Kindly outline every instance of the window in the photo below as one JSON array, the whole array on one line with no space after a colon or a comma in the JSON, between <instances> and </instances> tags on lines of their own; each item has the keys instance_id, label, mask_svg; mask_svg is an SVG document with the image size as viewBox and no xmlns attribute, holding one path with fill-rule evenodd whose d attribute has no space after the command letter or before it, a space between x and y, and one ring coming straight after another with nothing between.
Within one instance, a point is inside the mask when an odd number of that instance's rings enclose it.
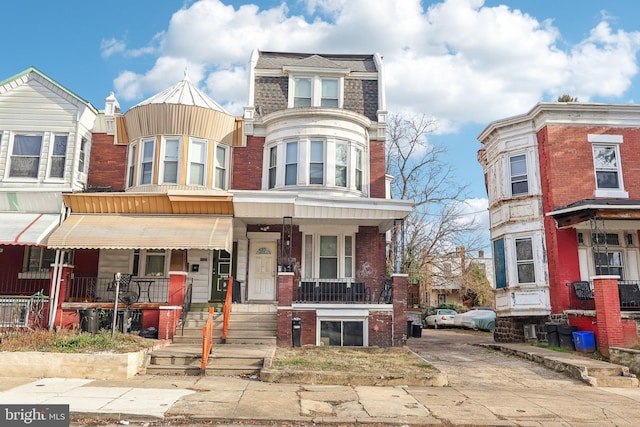
<instances>
[{"instance_id":1,"label":"window","mask_svg":"<svg viewBox=\"0 0 640 427\"><path fill-rule=\"evenodd\" d=\"M320 341L321 345L332 346L364 346L364 320L320 320Z\"/></svg>"},{"instance_id":2,"label":"window","mask_svg":"<svg viewBox=\"0 0 640 427\"><path fill-rule=\"evenodd\" d=\"M25 259L23 265L23 272L47 272L51 270L51 266L55 261L55 250L34 246L29 246L25 252Z\"/></svg>"},{"instance_id":3,"label":"window","mask_svg":"<svg viewBox=\"0 0 640 427\"><path fill-rule=\"evenodd\" d=\"M145 276L164 276L165 270L165 250L146 250L145 257Z\"/></svg>"},{"instance_id":4,"label":"window","mask_svg":"<svg viewBox=\"0 0 640 427\"><path fill-rule=\"evenodd\" d=\"M447 303L446 302L446 294L439 294L437 295L438 305Z\"/></svg>"},{"instance_id":5,"label":"window","mask_svg":"<svg viewBox=\"0 0 640 427\"><path fill-rule=\"evenodd\" d=\"M142 142L142 151L141 168L140 183L141 185L148 184L152 184L153 168L155 145L155 140L147 140Z\"/></svg>"},{"instance_id":6,"label":"window","mask_svg":"<svg viewBox=\"0 0 640 427\"><path fill-rule=\"evenodd\" d=\"M309 184L324 184L324 141L312 141L310 146L311 150L310 156L309 175Z\"/></svg>"},{"instance_id":7,"label":"window","mask_svg":"<svg viewBox=\"0 0 640 427\"><path fill-rule=\"evenodd\" d=\"M294 107L310 107L312 98L312 78L294 78Z\"/></svg>"},{"instance_id":8,"label":"window","mask_svg":"<svg viewBox=\"0 0 640 427\"><path fill-rule=\"evenodd\" d=\"M53 178L63 178L64 176L68 135L54 135L49 176Z\"/></svg>"},{"instance_id":9,"label":"window","mask_svg":"<svg viewBox=\"0 0 640 427\"><path fill-rule=\"evenodd\" d=\"M593 145L593 152L596 180L596 187L599 189L620 189L619 172L617 158L617 146L607 146Z\"/></svg>"},{"instance_id":10,"label":"window","mask_svg":"<svg viewBox=\"0 0 640 427\"><path fill-rule=\"evenodd\" d=\"M535 276L533 252L532 238L515 239L516 253L517 273L518 283L535 283Z\"/></svg>"},{"instance_id":11,"label":"window","mask_svg":"<svg viewBox=\"0 0 640 427\"><path fill-rule=\"evenodd\" d=\"M134 172L135 172L136 150L136 146L137 145L133 144L129 147L128 170L128 187L132 187L133 186L135 181L135 177Z\"/></svg>"},{"instance_id":12,"label":"window","mask_svg":"<svg viewBox=\"0 0 640 427\"><path fill-rule=\"evenodd\" d=\"M225 147L218 145L216 148L215 171L215 187L221 189L226 189L226 165L227 151Z\"/></svg>"},{"instance_id":13,"label":"window","mask_svg":"<svg viewBox=\"0 0 640 427\"><path fill-rule=\"evenodd\" d=\"M345 256L344 257L344 277L353 277L353 243L352 245L353 240L352 236L345 236L344 247Z\"/></svg>"},{"instance_id":14,"label":"window","mask_svg":"<svg viewBox=\"0 0 640 427\"><path fill-rule=\"evenodd\" d=\"M322 93L320 106L324 107L339 107L339 81L336 79L321 79Z\"/></svg>"},{"instance_id":15,"label":"window","mask_svg":"<svg viewBox=\"0 0 640 427\"><path fill-rule=\"evenodd\" d=\"M274 188L276 184L277 172L277 147L271 147L269 154L269 167L268 184L268 188L270 189Z\"/></svg>"},{"instance_id":16,"label":"window","mask_svg":"<svg viewBox=\"0 0 640 427\"><path fill-rule=\"evenodd\" d=\"M510 158L511 192L512 196L524 194L528 194L529 189L528 188L527 172L526 161L526 155L518 155Z\"/></svg>"},{"instance_id":17,"label":"window","mask_svg":"<svg viewBox=\"0 0 640 427\"><path fill-rule=\"evenodd\" d=\"M180 138L172 138L164 140L163 172L162 177L162 183L168 183L177 184L179 176L179 162L180 142Z\"/></svg>"},{"instance_id":18,"label":"window","mask_svg":"<svg viewBox=\"0 0 640 427\"><path fill-rule=\"evenodd\" d=\"M497 289L506 288L506 265L504 245L504 239L500 239L493 241L494 274L495 275L496 287Z\"/></svg>"},{"instance_id":19,"label":"window","mask_svg":"<svg viewBox=\"0 0 640 427\"><path fill-rule=\"evenodd\" d=\"M616 233L592 233L591 237L594 245L598 245L598 244L602 245L606 244L607 245L616 245L616 246L620 245L619 240L619 235Z\"/></svg>"},{"instance_id":20,"label":"window","mask_svg":"<svg viewBox=\"0 0 640 427\"><path fill-rule=\"evenodd\" d=\"M609 251L607 252L594 252L595 266L596 275L618 275L622 281L623 277L623 268L622 251Z\"/></svg>"},{"instance_id":21,"label":"window","mask_svg":"<svg viewBox=\"0 0 640 427\"><path fill-rule=\"evenodd\" d=\"M285 185L297 185L297 168L298 146L298 142L290 142L286 144L286 154L285 177Z\"/></svg>"},{"instance_id":22,"label":"window","mask_svg":"<svg viewBox=\"0 0 640 427\"><path fill-rule=\"evenodd\" d=\"M347 187L347 144L341 143L336 145L336 157L335 180L335 185L341 187Z\"/></svg>"},{"instance_id":23,"label":"window","mask_svg":"<svg viewBox=\"0 0 640 427\"><path fill-rule=\"evenodd\" d=\"M9 176L19 178L37 178L39 169L41 148L42 148L42 135L15 135L14 137Z\"/></svg>"},{"instance_id":24,"label":"window","mask_svg":"<svg viewBox=\"0 0 640 427\"><path fill-rule=\"evenodd\" d=\"M338 253L337 236L320 236L320 263L319 270L320 278L338 278Z\"/></svg>"},{"instance_id":25,"label":"window","mask_svg":"<svg viewBox=\"0 0 640 427\"><path fill-rule=\"evenodd\" d=\"M206 142L201 140L191 140L190 143L189 155L190 159L189 164L189 185L205 186L206 180Z\"/></svg>"},{"instance_id":26,"label":"window","mask_svg":"<svg viewBox=\"0 0 640 427\"><path fill-rule=\"evenodd\" d=\"M362 191L363 177L362 151L363 150L357 149L355 151L356 156L355 167L355 186L358 191Z\"/></svg>"},{"instance_id":27,"label":"window","mask_svg":"<svg viewBox=\"0 0 640 427\"><path fill-rule=\"evenodd\" d=\"M87 146L88 142L86 138L82 138L80 146L79 160L78 165L78 172L85 173L86 173L86 166L85 166L87 150Z\"/></svg>"}]
</instances>

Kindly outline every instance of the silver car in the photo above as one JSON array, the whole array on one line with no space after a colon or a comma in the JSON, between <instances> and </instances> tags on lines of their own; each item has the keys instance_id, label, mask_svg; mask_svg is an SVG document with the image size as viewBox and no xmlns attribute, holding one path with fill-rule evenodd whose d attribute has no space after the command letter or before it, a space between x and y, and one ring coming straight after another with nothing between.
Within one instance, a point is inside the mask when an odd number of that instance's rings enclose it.
<instances>
[{"instance_id":1,"label":"silver car","mask_svg":"<svg viewBox=\"0 0 640 427\"><path fill-rule=\"evenodd\" d=\"M450 309L437 309L435 314L430 315L425 318L425 325L428 327L433 327L436 329L439 327L453 326L455 317L457 316L457 311Z\"/></svg>"}]
</instances>

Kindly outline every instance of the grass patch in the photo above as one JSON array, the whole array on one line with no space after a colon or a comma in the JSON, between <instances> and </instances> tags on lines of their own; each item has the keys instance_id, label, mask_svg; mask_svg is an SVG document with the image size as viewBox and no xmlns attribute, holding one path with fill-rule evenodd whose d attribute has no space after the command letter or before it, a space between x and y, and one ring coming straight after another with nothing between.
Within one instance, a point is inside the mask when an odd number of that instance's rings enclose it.
<instances>
[{"instance_id":1,"label":"grass patch","mask_svg":"<svg viewBox=\"0 0 640 427\"><path fill-rule=\"evenodd\" d=\"M148 348L154 345L158 341L130 334L116 333L112 340L111 331L102 331L96 334L83 333L69 330L52 331L44 330L26 330L3 335L0 341L0 351L14 352L25 351L72 353L122 353L133 352Z\"/></svg>"},{"instance_id":2,"label":"grass patch","mask_svg":"<svg viewBox=\"0 0 640 427\"><path fill-rule=\"evenodd\" d=\"M313 371L352 372L370 372L380 374L405 375L412 374L427 373L433 370L431 365L415 355L407 352L400 348L356 348L332 347L302 347L300 348L277 348L273 360L272 368L278 370Z\"/></svg>"},{"instance_id":3,"label":"grass patch","mask_svg":"<svg viewBox=\"0 0 640 427\"><path fill-rule=\"evenodd\" d=\"M559 352L566 353L571 353L571 351L567 349L559 347L551 346L548 345L544 343L535 343L534 346L541 348L547 349Z\"/></svg>"}]
</instances>

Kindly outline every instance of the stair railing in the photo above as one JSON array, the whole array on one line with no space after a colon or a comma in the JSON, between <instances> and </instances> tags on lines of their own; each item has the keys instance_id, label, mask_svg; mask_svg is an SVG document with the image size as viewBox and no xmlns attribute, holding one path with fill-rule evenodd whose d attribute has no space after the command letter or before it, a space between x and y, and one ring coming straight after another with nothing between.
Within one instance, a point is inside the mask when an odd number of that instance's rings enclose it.
<instances>
[{"instance_id":1,"label":"stair railing","mask_svg":"<svg viewBox=\"0 0 640 427\"><path fill-rule=\"evenodd\" d=\"M213 307L209 307L208 315L206 323L202 330L203 341L202 348L201 370L204 374L207 365L209 356L211 352L213 343L213 325L214 309Z\"/></svg>"},{"instance_id":2,"label":"stair railing","mask_svg":"<svg viewBox=\"0 0 640 427\"><path fill-rule=\"evenodd\" d=\"M225 345L226 341L228 331L229 319L231 311L232 303L232 299L233 277L230 275L229 280L227 287L225 301L223 307L223 328L222 332L221 341Z\"/></svg>"}]
</instances>

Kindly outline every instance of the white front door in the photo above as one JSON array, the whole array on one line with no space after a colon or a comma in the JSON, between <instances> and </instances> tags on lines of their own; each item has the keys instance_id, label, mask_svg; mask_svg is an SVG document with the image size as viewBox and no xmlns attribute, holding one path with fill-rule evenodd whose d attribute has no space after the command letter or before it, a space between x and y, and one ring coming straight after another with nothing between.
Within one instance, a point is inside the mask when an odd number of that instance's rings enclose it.
<instances>
[{"instance_id":1,"label":"white front door","mask_svg":"<svg viewBox=\"0 0 640 427\"><path fill-rule=\"evenodd\" d=\"M248 300L252 301L259 300L266 300L271 301L275 300L276 292L276 263L277 257L275 241L251 241L250 247L249 268L249 280L247 288L248 296Z\"/></svg>"}]
</instances>

